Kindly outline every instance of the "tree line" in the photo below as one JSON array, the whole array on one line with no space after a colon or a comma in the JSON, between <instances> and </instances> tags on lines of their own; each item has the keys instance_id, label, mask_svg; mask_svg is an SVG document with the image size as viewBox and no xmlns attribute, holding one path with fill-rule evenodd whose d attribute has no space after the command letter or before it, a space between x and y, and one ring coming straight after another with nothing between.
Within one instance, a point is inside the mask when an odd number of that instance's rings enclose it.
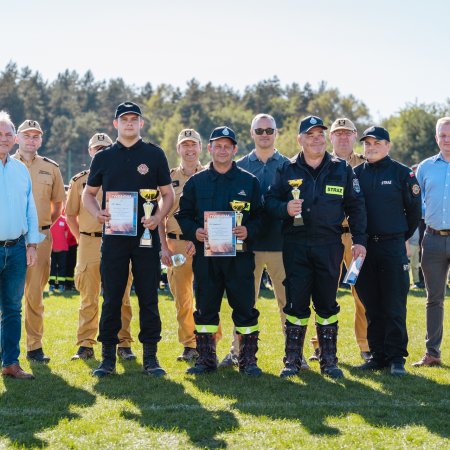
<instances>
[{"instance_id":1,"label":"tree line","mask_svg":"<svg viewBox=\"0 0 450 450\"><path fill-rule=\"evenodd\" d=\"M114 139L116 134L112 124L115 107L124 100L134 101L142 106L145 123L142 137L163 146L171 166L177 165L176 141L179 131L184 128L196 128L206 143L213 127L227 124L237 132L240 156L254 148L249 133L250 122L255 114L263 112L275 116L279 130L277 148L289 157L299 152L296 141L299 119L310 114L319 115L328 125L338 117L348 117L354 121L360 133L368 126L373 124L368 107L360 100L351 95L342 95L337 88L330 87L324 81L314 87L307 83L302 86L296 83L283 86L276 76L246 87L242 93L226 85L201 84L195 79L188 81L184 89L166 84L161 84L155 87L149 82L141 87L127 84L122 78L96 81L91 71L81 75L74 71L67 70L61 73L52 81L45 80L38 71L33 72L29 67L20 68L13 62L9 62L0 74L0 109L8 111L17 127L25 118L39 121L44 131L43 144L39 153L53 159L59 163L65 181L79 171L89 167L90 161L87 151L88 140L96 132L106 132ZM436 118L450 114L450 99L440 104L407 104L395 114L385 119L381 124L389 129L393 143L392 156L409 166L437 152L434 138ZM203 161L208 161L204 144Z\"/></svg>"}]
</instances>

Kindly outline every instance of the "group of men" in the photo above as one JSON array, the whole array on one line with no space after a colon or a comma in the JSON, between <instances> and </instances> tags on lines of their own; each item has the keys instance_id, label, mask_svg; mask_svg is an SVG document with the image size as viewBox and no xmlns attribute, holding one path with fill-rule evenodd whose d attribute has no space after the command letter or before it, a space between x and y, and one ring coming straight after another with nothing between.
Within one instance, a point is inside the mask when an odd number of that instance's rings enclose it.
<instances>
[{"instance_id":1,"label":"group of men","mask_svg":"<svg viewBox=\"0 0 450 450\"><path fill-rule=\"evenodd\" d=\"M116 353L124 359L136 358L131 350L129 290L132 275L138 300L144 372L155 377L166 374L157 358L157 345L162 336L158 305L160 262L168 266L169 285L176 303L179 341L184 348L178 359L196 363L186 371L194 375L215 371L218 366L238 366L241 373L252 376L261 374L256 358L259 336L258 311L256 307L262 270L266 267L273 283L285 339L284 365L280 377L293 377L308 366L303 355L304 340L313 302L316 330L312 360L319 360L321 373L334 379L344 376L337 363L338 306L336 296L343 260L348 269L352 259L365 258L353 295L355 300L355 335L364 361L359 370L376 370L388 367L392 375L404 375L407 352L406 302L409 285L409 270L405 242L414 232L421 217L423 196L427 229L423 244L422 266L428 293L427 314L427 353L416 365L427 366L440 364L445 287L450 258L446 245L450 231L450 218L446 203L450 156L450 117L438 120L435 136L441 153L419 165L418 182L409 168L389 158L390 135L383 127L369 127L362 135L364 157L353 152L358 132L350 119L341 117L332 124L329 135L334 153L326 152L326 127L320 117L308 116L300 122L297 140L301 150L295 158L287 159L274 147L278 131L274 117L259 113L250 124L255 149L235 162L238 138L230 127L223 126L213 129L207 147L212 161L205 167L200 164L201 136L193 129L183 129L178 136L179 167L170 170L163 149L142 140L140 133L144 122L139 106L129 101L118 105L113 122L119 136L114 144L106 134L96 133L89 142L92 167L72 178L66 208L68 224L80 244L75 281L81 297L77 342L79 347L74 359L92 359L94 343L102 342L102 362L92 374L101 377L115 373ZM25 284L25 323L27 334L27 358L32 361L49 362L42 349L43 317L42 294L48 276L51 242L49 228L61 212L64 188L57 163L36 154L44 134L37 121L27 120L19 127L17 136L8 115L0 113L0 154L2 162L0 256L2 374L16 378L33 378L19 367L21 283L12 288L11 273ZM144 199L138 196L136 237L104 234L101 227L111 219L105 192L138 192L143 189L156 189L160 192L154 214L144 215ZM231 231L245 246L233 256L206 257L204 214L209 211L231 211L233 202L245 203L242 220ZM226 291L235 328L230 352L219 365L215 345L222 335L219 315L222 298ZM145 229L150 230L153 246L141 246L141 237ZM104 297L99 324L97 307L101 283ZM172 256L182 253L186 258L185 264L174 266ZM10 254L18 254L21 271L14 270ZM16 141L20 147L12 159L8 154ZM11 186L17 199L12 203L2 201L11 198ZM14 178L9 186L7 176Z\"/></svg>"}]
</instances>

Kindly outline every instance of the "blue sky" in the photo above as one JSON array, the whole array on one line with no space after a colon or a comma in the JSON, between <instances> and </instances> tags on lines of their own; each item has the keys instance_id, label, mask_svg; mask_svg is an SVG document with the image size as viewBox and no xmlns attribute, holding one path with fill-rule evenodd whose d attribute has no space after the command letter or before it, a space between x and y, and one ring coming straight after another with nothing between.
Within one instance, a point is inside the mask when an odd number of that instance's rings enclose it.
<instances>
[{"instance_id":1,"label":"blue sky","mask_svg":"<svg viewBox=\"0 0 450 450\"><path fill-rule=\"evenodd\" d=\"M83 73L90 68L97 79L121 77L128 83L142 86L148 81L155 85L165 82L182 87L193 77L203 83L226 84L240 90L263 79L277 75L283 84L309 82L315 87L322 79L345 94L352 94L367 104L375 121L394 113L409 102L443 102L450 97L449 81L450 65L449 49L450 43L450 2L442 0L418 1L381 0L373 3L349 0L330 1L278 0L241 1L169 0L165 1L141 0L73 0L22 0L3 6L1 31L4 45L0 54L0 70L12 59L21 67L26 66L41 72L46 79L53 80L59 72L68 68Z\"/></svg>"}]
</instances>

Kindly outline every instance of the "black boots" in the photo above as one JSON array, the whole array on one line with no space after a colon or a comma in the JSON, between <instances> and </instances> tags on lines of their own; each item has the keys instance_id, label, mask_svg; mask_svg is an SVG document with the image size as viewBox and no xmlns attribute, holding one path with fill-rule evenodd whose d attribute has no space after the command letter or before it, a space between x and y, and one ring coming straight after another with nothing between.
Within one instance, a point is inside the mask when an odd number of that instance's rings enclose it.
<instances>
[{"instance_id":1,"label":"black boots","mask_svg":"<svg viewBox=\"0 0 450 450\"><path fill-rule=\"evenodd\" d=\"M211 333L198 333L195 335L196 339L196 346L199 356L195 363L195 366L191 367L187 369L186 373L191 374L202 374L215 371L217 367L216 345L215 334Z\"/></svg>"},{"instance_id":2,"label":"black boots","mask_svg":"<svg viewBox=\"0 0 450 450\"><path fill-rule=\"evenodd\" d=\"M256 354L258 350L258 340L259 332L255 332L250 334L238 335L240 347L238 360L239 362L239 370L240 372L250 376L257 376L261 375L262 371L257 365L257 361Z\"/></svg>"},{"instance_id":3,"label":"black boots","mask_svg":"<svg viewBox=\"0 0 450 450\"><path fill-rule=\"evenodd\" d=\"M329 325L322 325L316 324L317 335L319 343L319 350L320 348L319 358L321 373L334 379L341 378L343 377L343 372L337 366L338 358L336 357L337 351L337 339L338 327L337 323Z\"/></svg>"},{"instance_id":4,"label":"black boots","mask_svg":"<svg viewBox=\"0 0 450 450\"><path fill-rule=\"evenodd\" d=\"M160 377L166 375L165 370L160 367L158 360L156 356L157 350L157 344L143 343L143 359L144 373L151 375L155 377Z\"/></svg>"},{"instance_id":5,"label":"black boots","mask_svg":"<svg viewBox=\"0 0 450 450\"><path fill-rule=\"evenodd\" d=\"M105 377L111 375L115 373L116 359L116 344L108 344L102 343L102 361L100 365L97 369L93 371L93 375L100 378Z\"/></svg>"},{"instance_id":6,"label":"black boots","mask_svg":"<svg viewBox=\"0 0 450 450\"><path fill-rule=\"evenodd\" d=\"M303 345L307 328L306 326L290 325L285 326L285 356L283 359L285 366L281 372L279 377L289 377L297 375L301 369Z\"/></svg>"}]
</instances>

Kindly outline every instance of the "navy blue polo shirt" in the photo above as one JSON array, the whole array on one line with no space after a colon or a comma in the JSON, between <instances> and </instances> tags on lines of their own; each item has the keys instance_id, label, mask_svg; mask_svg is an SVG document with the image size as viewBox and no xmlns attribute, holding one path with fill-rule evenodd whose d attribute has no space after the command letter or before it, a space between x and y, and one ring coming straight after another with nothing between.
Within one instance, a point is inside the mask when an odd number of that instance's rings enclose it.
<instances>
[{"instance_id":1,"label":"navy blue polo shirt","mask_svg":"<svg viewBox=\"0 0 450 450\"><path fill-rule=\"evenodd\" d=\"M262 196L264 196L268 190L270 185L274 182L277 169L282 166L285 161L289 159L281 154L275 149L274 154L264 163L258 157L254 149L247 155L236 161L236 164L240 167L256 176L260 183ZM263 226L258 238L252 247L256 251L282 251L282 221L268 214L263 214Z\"/></svg>"},{"instance_id":2,"label":"navy blue polo shirt","mask_svg":"<svg viewBox=\"0 0 450 450\"><path fill-rule=\"evenodd\" d=\"M150 143L146 143L141 139L130 147L126 147L118 141L95 155L92 161L87 184L93 187L102 187L103 191L102 208L105 208L105 191L129 191L139 193L139 189L156 189L160 186L171 185L170 171L164 151L159 147ZM144 216L143 205L145 200L138 196L138 237L145 231L139 219ZM151 233L155 237L159 233Z\"/></svg>"}]
</instances>

